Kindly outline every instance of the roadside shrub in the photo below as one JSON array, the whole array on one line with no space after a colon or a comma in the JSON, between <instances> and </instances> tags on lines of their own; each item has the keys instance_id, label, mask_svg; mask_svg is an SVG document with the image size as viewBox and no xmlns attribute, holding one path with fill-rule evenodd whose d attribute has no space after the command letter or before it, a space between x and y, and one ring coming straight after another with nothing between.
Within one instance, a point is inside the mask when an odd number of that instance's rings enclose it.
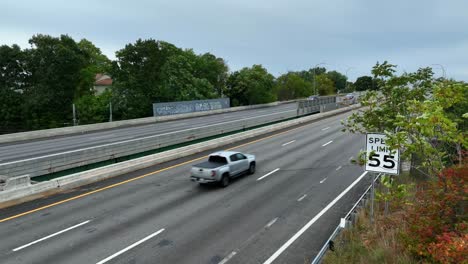
<instances>
[{"instance_id":1,"label":"roadside shrub","mask_svg":"<svg viewBox=\"0 0 468 264\"><path fill-rule=\"evenodd\" d=\"M455 167L443 170L436 180L420 185L416 194L414 202L409 206L406 217L407 229L403 236L409 250L420 258L427 261L445 263L468 263L465 256L468 256L467 235L468 228L466 212L468 187L466 183L468 178L468 168L465 161L463 166Z\"/></svg>"}]
</instances>

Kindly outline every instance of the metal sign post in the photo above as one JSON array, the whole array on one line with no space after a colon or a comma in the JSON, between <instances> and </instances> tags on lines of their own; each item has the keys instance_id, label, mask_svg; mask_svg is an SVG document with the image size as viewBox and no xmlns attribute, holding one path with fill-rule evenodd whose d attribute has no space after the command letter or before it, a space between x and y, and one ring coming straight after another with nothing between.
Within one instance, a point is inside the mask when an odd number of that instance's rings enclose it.
<instances>
[{"instance_id":1,"label":"metal sign post","mask_svg":"<svg viewBox=\"0 0 468 264\"><path fill-rule=\"evenodd\" d=\"M383 173L397 175L399 174L400 162L400 154L398 149L396 150L391 149L386 143L386 135L378 133L368 133L366 136L366 171L371 172L372 176L370 219L371 224L375 223L374 222L374 211L375 189L375 173ZM388 206L386 203L386 211Z\"/></svg>"}]
</instances>

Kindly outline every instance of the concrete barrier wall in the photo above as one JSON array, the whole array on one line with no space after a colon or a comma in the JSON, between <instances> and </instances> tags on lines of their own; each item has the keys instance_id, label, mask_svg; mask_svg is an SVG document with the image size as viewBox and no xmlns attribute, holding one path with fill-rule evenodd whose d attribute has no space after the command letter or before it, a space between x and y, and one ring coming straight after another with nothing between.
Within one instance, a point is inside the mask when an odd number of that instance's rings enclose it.
<instances>
[{"instance_id":1,"label":"concrete barrier wall","mask_svg":"<svg viewBox=\"0 0 468 264\"><path fill-rule=\"evenodd\" d=\"M7 177L9 176L0 175L0 191L4 191L17 189L19 188L26 187L30 185L30 179L29 175L25 175L14 177Z\"/></svg>"},{"instance_id":2,"label":"concrete barrier wall","mask_svg":"<svg viewBox=\"0 0 468 264\"><path fill-rule=\"evenodd\" d=\"M187 156L207 150L219 148L225 145L233 143L264 134L272 132L318 119L335 115L355 109L360 108L358 104L353 106L342 108L319 114L300 118L239 133L172 150L147 156L140 158L98 168L48 181L42 182L13 190L4 191L0 191L0 203L22 198L24 202L29 195L32 200L32 195L48 191L60 191L74 188L104 179L116 176L171 160Z\"/></svg>"},{"instance_id":3,"label":"concrete barrier wall","mask_svg":"<svg viewBox=\"0 0 468 264\"><path fill-rule=\"evenodd\" d=\"M328 105L335 104L337 100L336 96L322 96L318 98L313 100L301 100L297 102L297 116L298 116L315 113L322 112L322 106L324 105ZM335 109L339 107L334 108Z\"/></svg>"},{"instance_id":4,"label":"concrete barrier wall","mask_svg":"<svg viewBox=\"0 0 468 264\"><path fill-rule=\"evenodd\" d=\"M320 106L320 111L321 113L326 112L337 109L341 107L341 105L337 103L330 103L326 104Z\"/></svg>"},{"instance_id":5,"label":"concrete barrier wall","mask_svg":"<svg viewBox=\"0 0 468 264\"><path fill-rule=\"evenodd\" d=\"M297 112L291 111L289 112L277 113L260 117L250 117L239 120L204 126L199 128L189 129L166 133L134 139L111 143L50 155L0 164L0 174L12 177L28 174L32 177L44 175L68 169L126 156L160 148L174 145L208 137L235 131L245 129L256 126L295 117Z\"/></svg>"},{"instance_id":6,"label":"concrete barrier wall","mask_svg":"<svg viewBox=\"0 0 468 264\"><path fill-rule=\"evenodd\" d=\"M36 139L75 134L86 133L94 131L124 127L142 125L158 122L162 122L175 120L209 115L232 112L244 110L268 107L276 106L280 104L295 102L295 100L290 101L276 102L265 104L234 107L209 111L173 115L169 116L153 117L135 119L94 124L76 126L32 131L28 132L24 132L2 135L0 135L0 144L5 143Z\"/></svg>"}]
</instances>

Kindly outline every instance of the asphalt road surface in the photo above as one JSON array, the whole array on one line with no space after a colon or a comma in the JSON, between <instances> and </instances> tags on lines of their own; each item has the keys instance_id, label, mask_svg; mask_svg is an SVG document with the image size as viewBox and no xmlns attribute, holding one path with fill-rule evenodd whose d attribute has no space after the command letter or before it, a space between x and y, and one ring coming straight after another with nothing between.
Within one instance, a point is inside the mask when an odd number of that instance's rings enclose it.
<instances>
[{"instance_id":1,"label":"asphalt road surface","mask_svg":"<svg viewBox=\"0 0 468 264\"><path fill-rule=\"evenodd\" d=\"M79 188L70 192L56 195L0 210L0 263L81 263L239 263L309 263L339 222L370 183L370 176L365 174L361 167L350 164L349 160L364 146L365 137L341 132L340 120L351 113L345 113L300 127L239 143L225 148L257 155L257 170L255 174L238 178L225 189L214 186L200 186L188 180L190 166L205 159L208 152L163 164Z\"/></svg>"},{"instance_id":2,"label":"asphalt road surface","mask_svg":"<svg viewBox=\"0 0 468 264\"><path fill-rule=\"evenodd\" d=\"M296 103L291 103L270 107L260 108L213 115L170 121L137 126L126 127L100 131L95 131L84 134L77 134L45 139L41 139L0 144L0 164L2 163L36 157L84 148L133 139L187 129L206 126L223 122L236 121L245 118L250 118L258 116L266 116L288 112L296 112L297 107Z\"/></svg>"}]
</instances>

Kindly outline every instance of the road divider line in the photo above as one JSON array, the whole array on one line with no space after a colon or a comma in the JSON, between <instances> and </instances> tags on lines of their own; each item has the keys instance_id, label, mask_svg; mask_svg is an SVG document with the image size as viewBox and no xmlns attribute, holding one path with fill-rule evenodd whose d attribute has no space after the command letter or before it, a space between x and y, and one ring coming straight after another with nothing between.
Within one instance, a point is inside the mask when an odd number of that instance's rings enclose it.
<instances>
[{"instance_id":1,"label":"road divider line","mask_svg":"<svg viewBox=\"0 0 468 264\"><path fill-rule=\"evenodd\" d=\"M324 179L320 181L320 185L321 184L327 180L327 177L325 178Z\"/></svg>"},{"instance_id":2,"label":"road divider line","mask_svg":"<svg viewBox=\"0 0 468 264\"><path fill-rule=\"evenodd\" d=\"M8 221L14 219L46 209L55 206L65 203L103 191L109 189L147 177L156 174L194 162L208 157L207 155L187 161L183 162L167 167L145 174L120 182L101 188L85 193L63 200L47 205L31 210L11 216L6 218L0 219L0 223ZM267 136L241 144L235 146L225 150L232 150L253 144L272 138L292 132L298 130L303 129L308 126L315 124L314 123L306 124Z\"/></svg>"},{"instance_id":3,"label":"road divider line","mask_svg":"<svg viewBox=\"0 0 468 264\"><path fill-rule=\"evenodd\" d=\"M88 220L73 226L60 231L47 236L29 243L22 246L16 248L11 251L13 251L15 252L30 246L43 241L61 234L76 228L86 224L90 222L92 220Z\"/></svg>"},{"instance_id":4,"label":"road divider line","mask_svg":"<svg viewBox=\"0 0 468 264\"><path fill-rule=\"evenodd\" d=\"M304 195L300 197L297 201L299 202L303 200L307 195L308 194L304 194Z\"/></svg>"},{"instance_id":5,"label":"road divider line","mask_svg":"<svg viewBox=\"0 0 468 264\"><path fill-rule=\"evenodd\" d=\"M264 227L269 228L278 220L278 217L275 218L268 223L268 224Z\"/></svg>"},{"instance_id":6,"label":"road divider line","mask_svg":"<svg viewBox=\"0 0 468 264\"><path fill-rule=\"evenodd\" d=\"M330 129L330 127L326 127L321 130L324 131Z\"/></svg>"},{"instance_id":7,"label":"road divider line","mask_svg":"<svg viewBox=\"0 0 468 264\"><path fill-rule=\"evenodd\" d=\"M280 168L278 168L272 171L257 179L257 181L259 181L265 178L278 171Z\"/></svg>"},{"instance_id":8,"label":"road divider line","mask_svg":"<svg viewBox=\"0 0 468 264\"><path fill-rule=\"evenodd\" d=\"M140 240L129 246L110 256L96 263L97 264L101 264L105 263L114 258L137 246L154 237L163 232L165 230L164 228Z\"/></svg>"},{"instance_id":9,"label":"road divider line","mask_svg":"<svg viewBox=\"0 0 468 264\"><path fill-rule=\"evenodd\" d=\"M211 127L224 124L231 123L243 120L248 120L267 116L276 115L288 112L297 111L295 110L289 110L285 111L278 112L262 115L244 118L233 120L222 122L195 127L174 131L153 135L136 138L132 139L117 141L110 143L77 149L56 153L30 158L2 163L0 165L1 166L12 164L29 161L41 158L45 158L59 156L59 155L68 154L99 148L111 146L118 145L125 143L129 143L145 139L148 139L181 132L193 130L193 129Z\"/></svg>"},{"instance_id":10,"label":"road divider line","mask_svg":"<svg viewBox=\"0 0 468 264\"><path fill-rule=\"evenodd\" d=\"M340 170L342 167L343 166L340 166L336 168L336 171Z\"/></svg>"},{"instance_id":11,"label":"road divider line","mask_svg":"<svg viewBox=\"0 0 468 264\"><path fill-rule=\"evenodd\" d=\"M322 145L322 147L324 147L332 143L334 141L332 140Z\"/></svg>"},{"instance_id":12,"label":"road divider line","mask_svg":"<svg viewBox=\"0 0 468 264\"><path fill-rule=\"evenodd\" d=\"M262 264L270 264L276 259L294 242L305 232L324 214L333 206L361 180L368 172L366 171L363 173L350 185L331 202L324 208L313 218L296 233L271 256Z\"/></svg>"},{"instance_id":13,"label":"road divider line","mask_svg":"<svg viewBox=\"0 0 468 264\"><path fill-rule=\"evenodd\" d=\"M284 146L285 146L295 142L297 140L294 140L287 142L281 145Z\"/></svg>"},{"instance_id":14,"label":"road divider line","mask_svg":"<svg viewBox=\"0 0 468 264\"><path fill-rule=\"evenodd\" d=\"M225 264L227 262L238 253L234 251L231 253L225 258L220 262L217 264Z\"/></svg>"}]
</instances>

